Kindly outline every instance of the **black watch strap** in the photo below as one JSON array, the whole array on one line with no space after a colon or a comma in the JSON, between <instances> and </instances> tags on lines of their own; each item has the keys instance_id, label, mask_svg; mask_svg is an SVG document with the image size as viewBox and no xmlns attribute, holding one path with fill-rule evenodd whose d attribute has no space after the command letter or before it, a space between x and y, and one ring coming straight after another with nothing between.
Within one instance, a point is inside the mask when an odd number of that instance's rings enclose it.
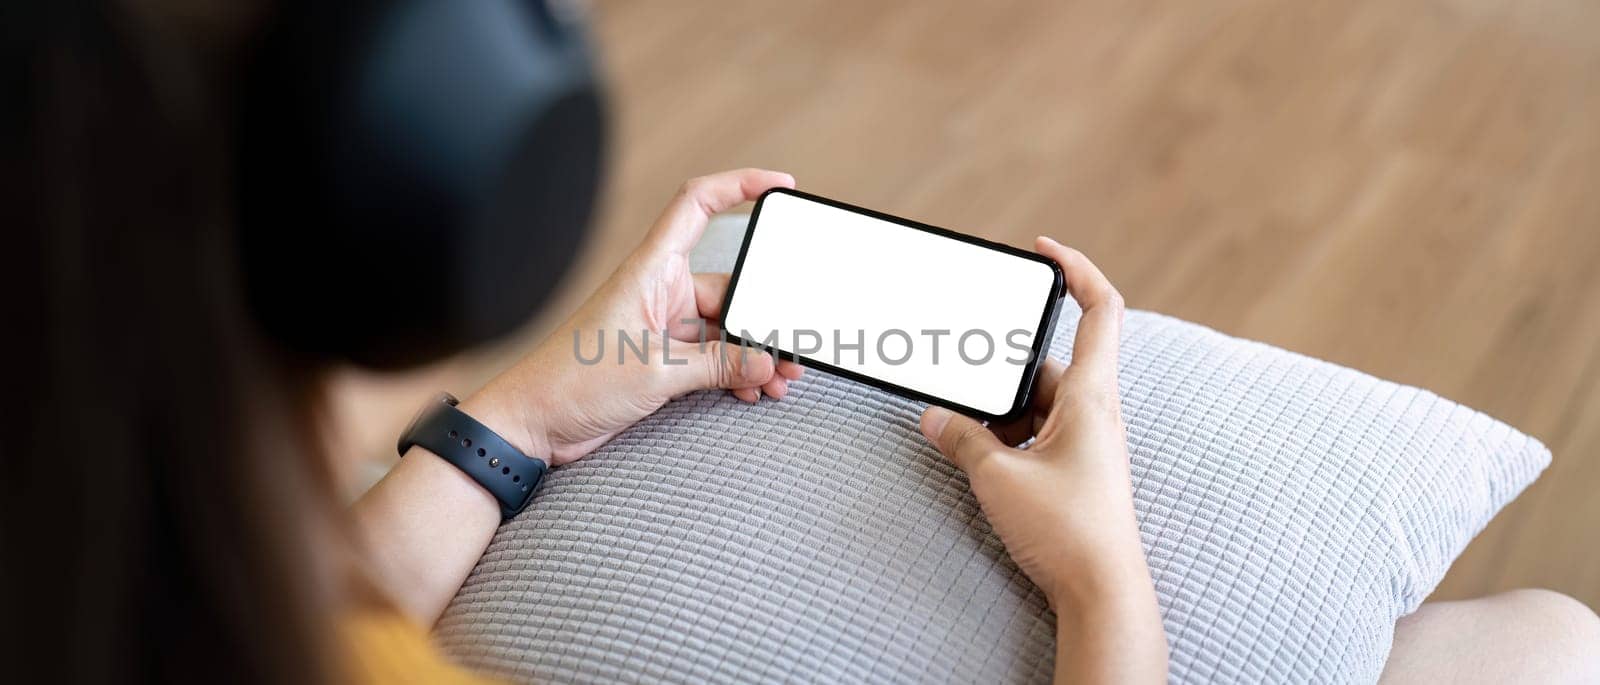
<instances>
[{"instance_id":1,"label":"black watch strap","mask_svg":"<svg viewBox=\"0 0 1600 685\"><path fill-rule=\"evenodd\" d=\"M402 435L398 443L398 450L402 458L412 446L421 446L453 464L489 491L500 502L503 518L509 519L527 506L548 468L544 461L525 455L483 424L457 408L458 399L443 392L440 397L426 406Z\"/></svg>"}]
</instances>

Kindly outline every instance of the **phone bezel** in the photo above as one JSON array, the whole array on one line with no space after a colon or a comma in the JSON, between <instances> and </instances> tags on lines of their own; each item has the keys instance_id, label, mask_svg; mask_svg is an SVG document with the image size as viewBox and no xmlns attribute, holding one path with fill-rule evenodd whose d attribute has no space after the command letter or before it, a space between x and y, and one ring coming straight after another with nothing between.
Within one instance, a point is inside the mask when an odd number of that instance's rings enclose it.
<instances>
[{"instance_id":1,"label":"phone bezel","mask_svg":"<svg viewBox=\"0 0 1600 685\"><path fill-rule=\"evenodd\" d=\"M1024 370L1010 410L1003 414L995 414L836 366L825 362L767 346L758 341L748 341L730 331L724 322L718 321L723 339L736 344L765 349L781 359L793 361L805 367L815 368L911 399L941 406L991 422L1009 422L1021 417L1026 411L1039 369L1043 362L1065 292L1064 274L1055 261L1036 253L974 236L792 189L775 187L766 191L759 196L751 213L722 305L724 315L730 310L749 248L767 197L775 193L788 195L984 248L1047 265L1053 273L1051 289L1037 327L1029 361Z\"/></svg>"}]
</instances>

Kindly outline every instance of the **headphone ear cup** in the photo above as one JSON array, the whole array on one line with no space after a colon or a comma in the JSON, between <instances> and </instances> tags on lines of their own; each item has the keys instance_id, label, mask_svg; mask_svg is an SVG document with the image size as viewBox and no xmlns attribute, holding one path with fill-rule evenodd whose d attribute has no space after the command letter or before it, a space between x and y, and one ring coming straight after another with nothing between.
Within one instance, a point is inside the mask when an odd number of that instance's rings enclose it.
<instances>
[{"instance_id":1,"label":"headphone ear cup","mask_svg":"<svg viewBox=\"0 0 1600 685\"><path fill-rule=\"evenodd\" d=\"M423 364L505 334L527 321L557 285L577 253L599 186L605 134L603 100L581 29L523 1L412 0L402 3L309 4L278 17L251 72L239 126L240 247L250 304L270 336L304 353L381 369Z\"/></svg>"},{"instance_id":2,"label":"headphone ear cup","mask_svg":"<svg viewBox=\"0 0 1600 685\"><path fill-rule=\"evenodd\" d=\"M454 322L467 336L460 342L470 345L508 333L527 320L558 287L575 261L595 205L602 176L603 130L600 124L604 119L599 91L587 89L570 93L550 104L523 134L503 168L497 187L484 202L469 240L462 242L465 257L457 272L464 287L458 289L453 303L462 308Z\"/></svg>"}]
</instances>

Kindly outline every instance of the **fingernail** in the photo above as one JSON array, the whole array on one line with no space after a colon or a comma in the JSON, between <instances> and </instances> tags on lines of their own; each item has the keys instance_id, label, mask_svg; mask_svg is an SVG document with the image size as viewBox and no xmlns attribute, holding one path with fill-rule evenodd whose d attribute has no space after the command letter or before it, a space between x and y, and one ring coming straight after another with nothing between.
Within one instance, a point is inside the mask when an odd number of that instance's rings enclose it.
<instances>
[{"instance_id":1,"label":"fingernail","mask_svg":"<svg viewBox=\"0 0 1600 685\"><path fill-rule=\"evenodd\" d=\"M930 441L936 441L953 414L950 410L935 406L928 409L924 414L921 423L921 427L924 434Z\"/></svg>"},{"instance_id":2,"label":"fingernail","mask_svg":"<svg viewBox=\"0 0 1600 685\"><path fill-rule=\"evenodd\" d=\"M1048 236L1039 236L1039 238L1055 246L1061 246L1060 242Z\"/></svg>"}]
</instances>

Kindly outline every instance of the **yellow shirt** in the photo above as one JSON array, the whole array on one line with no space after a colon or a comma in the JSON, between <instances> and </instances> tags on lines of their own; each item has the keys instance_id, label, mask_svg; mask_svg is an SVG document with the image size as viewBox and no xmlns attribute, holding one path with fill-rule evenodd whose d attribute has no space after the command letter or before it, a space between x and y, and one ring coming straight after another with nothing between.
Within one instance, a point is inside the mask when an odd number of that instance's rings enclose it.
<instances>
[{"instance_id":1,"label":"yellow shirt","mask_svg":"<svg viewBox=\"0 0 1600 685\"><path fill-rule=\"evenodd\" d=\"M476 684L496 682L478 676L446 660L430 641L426 632L396 611L369 610L360 612L344 621L341 626L350 656L347 668L353 683L373 684L404 683Z\"/></svg>"}]
</instances>

